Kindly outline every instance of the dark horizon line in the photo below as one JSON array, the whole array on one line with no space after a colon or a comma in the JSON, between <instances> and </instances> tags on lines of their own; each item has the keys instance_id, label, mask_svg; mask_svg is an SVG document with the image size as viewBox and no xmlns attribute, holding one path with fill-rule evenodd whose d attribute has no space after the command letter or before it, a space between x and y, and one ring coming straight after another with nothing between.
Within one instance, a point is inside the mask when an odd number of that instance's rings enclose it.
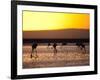
<instances>
[{"instance_id":1,"label":"dark horizon line","mask_svg":"<svg viewBox=\"0 0 100 80\"><path fill-rule=\"evenodd\" d=\"M48 43L53 42L54 44L54 42L58 43L67 42L71 43L78 42L89 42L89 38L87 39L23 39L23 43L32 43L34 41L38 43Z\"/></svg>"}]
</instances>

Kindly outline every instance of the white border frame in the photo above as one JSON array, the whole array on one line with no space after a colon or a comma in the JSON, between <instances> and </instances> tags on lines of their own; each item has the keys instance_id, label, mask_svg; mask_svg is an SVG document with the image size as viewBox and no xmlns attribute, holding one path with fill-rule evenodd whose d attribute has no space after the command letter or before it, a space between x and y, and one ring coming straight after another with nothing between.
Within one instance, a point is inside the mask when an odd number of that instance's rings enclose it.
<instances>
[{"instance_id":1,"label":"white border frame","mask_svg":"<svg viewBox=\"0 0 100 80\"><path fill-rule=\"evenodd\" d=\"M31 6L21 5L17 5L17 75L21 75L36 74L41 74L54 73L58 73L67 72L65 73L70 72L75 72L90 71L94 71L94 9L85 9L81 8L83 9L75 8L67 8L55 7L39 6ZM32 69L34 68L30 69L23 69L22 66L22 10L26 10L39 11L45 11L60 12L71 12L75 13L73 12L77 13L75 12L82 13L89 13L90 15L90 65L88 66L79 66L75 67L77 66L73 67L63 67L47 68L38 68Z\"/></svg>"}]
</instances>

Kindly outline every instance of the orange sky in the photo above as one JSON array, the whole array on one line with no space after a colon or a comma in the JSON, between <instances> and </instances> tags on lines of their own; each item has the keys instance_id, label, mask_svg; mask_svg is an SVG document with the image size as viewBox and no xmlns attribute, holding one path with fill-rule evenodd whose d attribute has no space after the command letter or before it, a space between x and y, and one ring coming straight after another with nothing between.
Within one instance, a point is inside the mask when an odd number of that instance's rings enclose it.
<instances>
[{"instance_id":1,"label":"orange sky","mask_svg":"<svg viewBox=\"0 0 100 80\"><path fill-rule=\"evenodd\" d=\"M80 13L69 13L65 12L67 13L63 13L57 12L58 13L50 12L37 12L27 11L23 11L23 31L32 31L47 30L54 30L67 29L71 29L69 28L74 29L89 29L90 25L90 15L88 14L82 13L84 14Z\"/></svg>"}]
</instances>

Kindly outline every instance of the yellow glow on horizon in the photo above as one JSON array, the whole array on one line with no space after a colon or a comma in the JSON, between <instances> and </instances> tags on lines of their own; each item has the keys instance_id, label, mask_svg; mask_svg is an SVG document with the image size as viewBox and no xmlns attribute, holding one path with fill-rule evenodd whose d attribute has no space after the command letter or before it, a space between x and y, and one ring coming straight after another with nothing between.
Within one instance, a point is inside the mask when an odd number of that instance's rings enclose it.
<instances>
[{"instance_id":1,"label":"yellow glow on horizon","mask_svg":"<svg viewBox=\"0 0 100 80\"><path fill-rule=\"evenodd\" d=\"M63 13L57 12L58 13L50 12L37 12L27 11L23 11L23 31L31 31L46 30L53 30L68 29L89 29L90 23L90 15L85 13L81 14L83 13L69 13L65 12L67 13Z\"/></svg>"}]
</instances>

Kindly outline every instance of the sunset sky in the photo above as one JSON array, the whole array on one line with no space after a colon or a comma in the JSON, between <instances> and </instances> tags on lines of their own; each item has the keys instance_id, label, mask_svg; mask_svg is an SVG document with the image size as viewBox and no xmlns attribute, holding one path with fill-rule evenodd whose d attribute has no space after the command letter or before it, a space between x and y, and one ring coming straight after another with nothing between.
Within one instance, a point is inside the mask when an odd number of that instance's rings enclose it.
<instances>
[{"instance_id":1,"label":"sunset sky","mask_svg":"<svg viewBox=\"0 0 100 80\"><path fill-rule=\"evenodd\" d=\"M34 31L49 30L54 30L69 29L89 29L90 25L90 16L89 14L85 14L84 12L84 14L80 13L66 13L68 12L64 13L58 12L57 13L51 12L39 12L27 11L23 11L23 31Z\"/></svg>"}]
</instances>

